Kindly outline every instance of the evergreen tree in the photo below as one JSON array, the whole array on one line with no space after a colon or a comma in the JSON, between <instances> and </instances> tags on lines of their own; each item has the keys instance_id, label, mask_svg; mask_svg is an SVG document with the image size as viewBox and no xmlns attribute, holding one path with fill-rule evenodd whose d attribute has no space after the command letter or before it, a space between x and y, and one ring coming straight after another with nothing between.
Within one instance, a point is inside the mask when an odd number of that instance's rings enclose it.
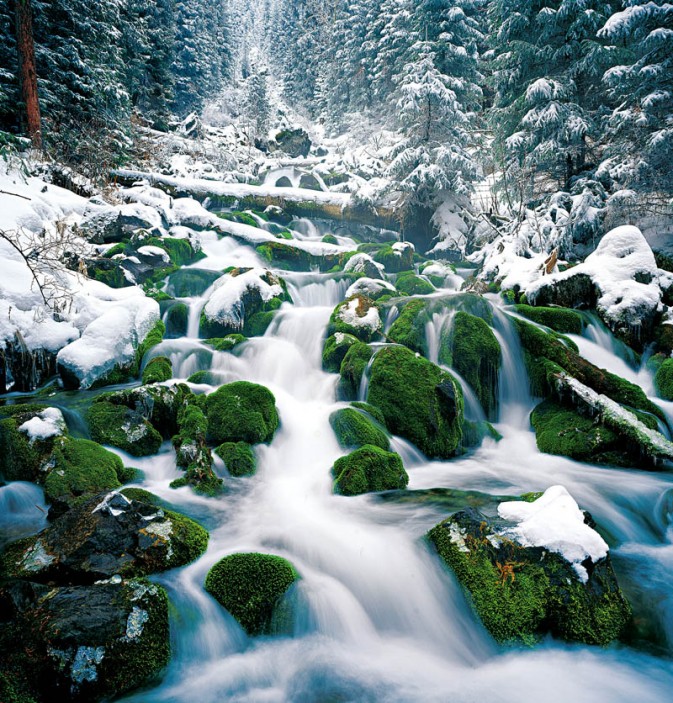
<instances>
[{"instance_id":1,"label":"evergreen tree","mask_svg":"<svg viewBox=\"0 0 673 703\"><path fill-rule=\"evenodd\" d=\"M606 71L605 82L617 106L611 121L611 143L609 153L620 160L628 160L629 185L639 185L648 189L673 191L671 175L673 159L673 4L659 1L624 0L623 9L612 15L599 33L600 37L620 47L623 61ZM622 166L622 179L625 170Z\"/></svg>"},{"instance_id":2,"label":"evergreen tree","mask_svg":"<svg viewBox=\"0 0 673 703\"><path fill-rule=\"evenodd\" d=\"M252 139L264 138L269 128L270 114L271 110L268 93L268 71L265 65L253 65L251 73L246 82L245 88L244 111L249 125Z\"/></svg>"}]
</instances>

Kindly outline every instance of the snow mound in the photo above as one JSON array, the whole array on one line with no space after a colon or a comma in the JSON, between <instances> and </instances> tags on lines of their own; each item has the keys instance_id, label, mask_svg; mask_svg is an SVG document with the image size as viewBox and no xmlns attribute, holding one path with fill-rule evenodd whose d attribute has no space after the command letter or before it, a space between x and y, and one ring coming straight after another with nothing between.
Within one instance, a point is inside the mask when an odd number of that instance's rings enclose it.
<instances>
[{"instance_id":1,"label":"snow mound","mask_svg":"<svg viewBox=\"0 0 673 703\"><path fill-rule=\"evenodd\" d=\"M24 423L18 428L20 432L26 433L31 443L37 440L43 440L55 436L63 434L66 430L66 426L64 418L61 411L57 408L47 408L38 415Z\"/></svg>"},{"instance_id":2,"label":"snow mound","mask_svg":"<svg viewBox=\"0 0 673 703\"><path fill-rule=\"evenodd\" d=\"M518 523L516 527L510 528L503 533L526 547L541 547L559 554L571 564L582 582L587 583L588 573L583 564L588 558L594 564L608 555L608 546L599 534L585 523L585 516L573 498L563 486L557 485L547 489L542 496L533 502L515 501L501 503L498 507L498 513L502 519Z\"/></svg>"},{"instance_id":3,"label":"snow mound","mask_svg":"<svg viewBox=\"0 0 673 703\"><path fill-rule=\"evenodd\" d=\"M134 296L129 296L112 305L101 315L88 324L80 338L64 347L57 355L57 362L60 368L78 380L81 388L88 388L96 381L118 366L126 366L134 360L137 348L160 317L158 302L144 296L137 288L138 294Z\"/></svg>"},{"instance_id":4,"label":"snow mound","mask_svg":"<svg viewBox=\"0 0 673 703\"><path fill-rule=\"evenodd\" d=\"M349 298L353 296L362 295L369 297L373 299L386 292L393 294L397 293L395 286L386 281L365 277L359 279L348 288L345 297Z\"/></svg>"},{"instance_id":5,"label":"snow mound","mask_svg":"<svg viewBox=\"0 0 673 703\"><path fill-rule=\"evenodd\" d=\"M369 329L372 333L377 331L382 328L382 323L377 306L370 306L363 316L359 314L361 302L360 297L355 297L340 308L337 314L339 319L346 324L352 327L357 328Z\"/></svg>"},{"instance_id":6,"label":"snow mound","mask_svg":"<svg viewBox=\"0 0 673 703\"><path fill-rule=\"evenodd\" d=\"M283 289L278 279L267 269L259 268L254 268L236 276L226 274L214 282L214 290L204 308L204 314L210 320L225 325L229 325L239 329L243 327L245 320L245 297L251 294L258 296L265 304L272 299L283 295Z\"/></svg>"},{"instance_id":7,"label":"snow mound","mask_svg":"<svg viewBox=\"0 0 673 703\"><path fill-rule=\"evenodd\" d=\"M350 258L344 267L344 271L359 274L364 274L370 278L383 278L384 266L376 261L370 256L364 253L358 253ZM375 274L378 270L378 275Z\"/></svg>"}]
</instances>

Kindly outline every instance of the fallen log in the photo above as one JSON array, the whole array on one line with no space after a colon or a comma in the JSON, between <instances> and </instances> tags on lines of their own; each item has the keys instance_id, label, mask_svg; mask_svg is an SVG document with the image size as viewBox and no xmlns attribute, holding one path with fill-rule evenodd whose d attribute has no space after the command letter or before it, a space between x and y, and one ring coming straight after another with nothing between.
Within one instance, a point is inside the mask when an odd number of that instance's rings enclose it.
<instances>
[{"instance_id":1,"label":"fallen log","mask_svg":"<svg viewBox=\"0 0 673 703\"><path fill-rule=\"evenodd\" d=\"M115 183L124 186L130 186L142 180L176 197L190 197L201 202L208 200L211 205L225 207L235 206L241 209L264 209L269 206L278 206L291 215L299 217L312 217L372 226L378 228L400 231L399 213L393 208L388 206L374 207L355 202L350 194L326 192L295 188L284 188L225 183L201 179L185 179L131 170L113 170L110 175Z\"/></svg>"}]
</instances>

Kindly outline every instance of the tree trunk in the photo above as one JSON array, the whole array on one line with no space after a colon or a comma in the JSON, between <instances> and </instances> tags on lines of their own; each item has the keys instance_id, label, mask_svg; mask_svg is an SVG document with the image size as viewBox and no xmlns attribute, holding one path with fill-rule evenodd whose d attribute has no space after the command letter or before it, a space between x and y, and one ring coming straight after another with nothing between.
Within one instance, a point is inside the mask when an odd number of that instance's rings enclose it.
<instances>
[{"instance_id":1,"label":"tree trunk","mask_svg":"<svg viewBox=\"0 0 673 703\"><path fill-rule=\"evenodd\" d=\"M39 107L34 43L32 27L32 12L30 0L15 0L16 10L16 31L19 65L19 70L23 101L25 108L24 118L26 129L34 148L41 149L42 143L40 109Z\"/></svg>"}]
</instances>

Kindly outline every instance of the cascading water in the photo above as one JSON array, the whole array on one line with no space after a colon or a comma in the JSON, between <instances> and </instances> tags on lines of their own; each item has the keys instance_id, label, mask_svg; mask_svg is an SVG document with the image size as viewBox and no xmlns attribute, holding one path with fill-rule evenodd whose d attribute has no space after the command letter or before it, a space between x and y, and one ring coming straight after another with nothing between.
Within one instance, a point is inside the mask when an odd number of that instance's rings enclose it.
<instances>
[{"instance_id":1,"label":"cascading water","mask_svg":"<svg viewBox=\"0 0 673 703\"><path fill-rule=\"evenodd\" d=\"M212 370L222 383L242 379L266 385L275 395L282 424L271 445L255 447L259 471L251 478L226 477L227 492L217 499L199 496L186 487L174 490L168 484L180 475L170 443L165 443L157 456L138 460L119 452L126 463L143 470L142 486L201 522L211 534L208 551L193 564L154 577L168 589L172 604L172 659L161 685L125 698L130 703L244 703L324 703L332 701L407 703L494 701L505 703L663 703L673 689L673 599L669 593L673 574L672 475L598 467L539 453L526 419L532 406L521 350L506 313L494 305L494 327L503 350L498 428L503 437L452 461L429 461L404 439L392 438L392 448L400 453L410 476L410 489L461 489L513 496L562 483L601 526L630 597L659 604L651 617L662 636L665 656L654 656L623 645L607 649L563 645L550 639L533 650L498 648L486 633L454 580L421 537L446 514L439 507L421 502L404 503L373 496L346 497L333 495L330 467L342 453L329 423L329 414L343 405L336 401L337 376L321 370L321 351L329 316L345 292L346 282L320 274L287 274L293 305L284 304L264 336L250 339L231 353L215 352L192 337L165 341L155 352L169 354L176 378L183 380L196 370ZM203 590L206 573L223 556L250 550L282 555L294 563L302 578L288 596L296 614L293 634L249 639L235 620ZM27 534L43 527L41 490L12 483L0 489L0 520L6 515ZM220 270L230 265L260 265L254 250L224 239L203 244L207 256L197 267ZM445 318L433 321L435 341L428 340L435 359ZM205 296L192 300L195 311L203 306ZM618 359L606 349L606 366Z\"/></svg>"}]
</instances>

